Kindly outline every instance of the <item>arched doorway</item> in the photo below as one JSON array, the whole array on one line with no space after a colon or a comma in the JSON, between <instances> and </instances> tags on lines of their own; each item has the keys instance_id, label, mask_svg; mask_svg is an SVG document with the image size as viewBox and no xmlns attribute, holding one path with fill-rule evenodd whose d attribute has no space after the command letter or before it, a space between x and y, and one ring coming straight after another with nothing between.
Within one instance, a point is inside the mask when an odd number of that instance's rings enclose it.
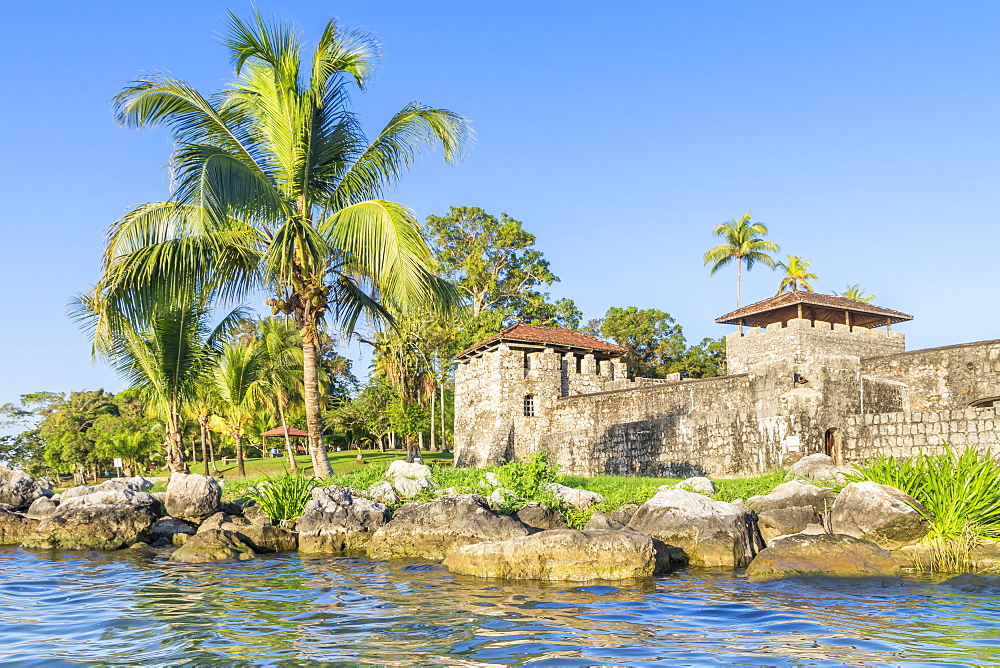
<instances>
[{"instance_id":1,"label":"arched doorway","mask_svg":"<svg viewBox=\"0 0 1000 668\"><path fill-rule=\"evenodd\" d=\"M843 461L841 437L840 429L836 428L831 428L826 431L824 438L824 450L825 454L833 458L837 466L842 465Z\"/></svg>"}]
</instances>

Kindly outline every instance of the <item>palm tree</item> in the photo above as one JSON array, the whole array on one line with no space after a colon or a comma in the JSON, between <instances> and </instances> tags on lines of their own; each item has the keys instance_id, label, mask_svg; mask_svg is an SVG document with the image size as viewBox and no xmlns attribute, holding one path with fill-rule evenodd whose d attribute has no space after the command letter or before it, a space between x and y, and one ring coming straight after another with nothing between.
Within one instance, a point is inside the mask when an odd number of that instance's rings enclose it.
<instances>
[{"instance_id":1,"label":"palm tree","mask_svg":"<svg viewBox=\"0 0 1000 668\"><path fill-rule=\"evenodd\" d=\"M320 325L329 316L350 332L361 315L391 321L380 299L404 303L416 298L441 303L454 298L454 289L435 274L435 263L412 211L379 197L408 170L424 148L441 145L446 161L455 162L473 138L468 120L449 111L410 103L397 113L370 143L349 106L349 88L362 89L373 73L377 46L371 35L327 23L312 54L306 58L295 26L265 22L256 12L247 22L231 14L225 43L235 69L236 82L222 92L206 97L185 82L160 74L146 76L128 85L116 98L117 122L128 127L169 126L177 143L171 162L173 185L170 201L148 203L133 209L111 227L101 278L94 290L100 301L141 312L162 299L173 300L193 286L220 286L223 298L239 301L260 288L268 291L273 312L289 315L302 336L305 409L315 473L326 478L332 473L323 443L317 363Z\"/></svg>"},{"instance_id":2,"label":"palm tree","mask_svg":"<svg viewBox=\"0 0 1000 668\"><path fill-rule=\"evenodd\" d=\"M808 272L808 268L812 263L809 261L805 261L799 256L787 255L788 263L780 262L776 265L785 271L785 275L782 279L777 292L779 294L787 289L794 291L798 291L800 287L807 292L815 292L809 281L818 279L817 275Z\"/></svg>"},{"instance_id":3,"label":"palm tree","mask_svg":"<svg viewBox=\"0 0 1000 668\"><path fill-rule=\"evenodd\" d=\"M711 264L710 276L715 274L718 270L735 260L737 265L737 309L741 304L741 271L743 264L749 272L758 261L773 269L776 265L774 259L768 254L779 251L779 245L762 238L769 230L761 223L750 223L752 216L749 212L738 219L734 217L730 222L717 225L713 230L713 235L723 237L725 243L715 246L707 251L704 256L704 264Z\"/></svg>"},{"instance_id":4,"label":"palm tree","mask_svg":"<svg viewBox=\"0 0 1000 668\"><path fill-rule=\"evenodd\" d=\"M300 399L302 395L302 355L301 340L297 330L290 328L287 324L276 318L265 318L258 322L258 332L260 344L263 348L266 361L265 384L267 401L277 413L281 424L287 425L289 404ZM297 476L299 470L290 438L286 430L284 438L290 471Z\"/></svg>"},{"instance_id":5,"label":"palm tree","mask_svg":"<svg viewBox=\"0 0 1000 668\"><path fill-rule=\"evenodd\" d=\"M858 283L853 285L848 285L844 292L839 293L838 296L864 303L868 303L874 300L877 297L873 295L866 295L864 290Z\"/></svg>"},{"instance_id":6,"label":"palm tree","mask_svg":"<svg viewBox=\"0 0 1000 668\"><path fill-rule=\"evenodd\" d=\"M94 329L94 351L106 357L111 365L164 421L166 436L165 442L167 466L173 472L187 472L181 438L182 414L195 398L199 386L212 371L223 341L245 315L238 309L231 312L214 328L210 325L210 311L203 300L186 304L157 304L145 321L137 323L104 305L99 308L85 297L79 304L77 316Z\"/></svg>"},{"instance_id":7,"label":"palm tree","mask_svg":"<svg viewBox=\"0 0 1000 668\"><path fill-rule=\"evenodd\" d=\"M264 402L264 391L265 385L264 374L267 368L267 360L265 350L257 342L239 343L229 342L224 347L215 375L215 385L219 400L218 414L235 443L238 475L245 478L243 440L248 426L255 418L258 410Z\"/></svg>"}]
</instances>

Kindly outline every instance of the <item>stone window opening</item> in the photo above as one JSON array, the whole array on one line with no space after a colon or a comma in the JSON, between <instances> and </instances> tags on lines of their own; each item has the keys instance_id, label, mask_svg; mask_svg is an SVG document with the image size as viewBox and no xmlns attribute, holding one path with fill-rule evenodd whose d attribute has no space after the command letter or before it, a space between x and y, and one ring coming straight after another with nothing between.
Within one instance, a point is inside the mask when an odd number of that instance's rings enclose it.
<instances>
[{"instance_id":1,"label":"stone window opening","mask_svg":"<svg viewBox=\"0 0 1000 668\"><path fill-rule=\"evenodd\" d=\"M535 415L534 399L533 395L529 394L524 396L523 410L524 416L529 417L534 417Z\"/></svg>"},{"instance_id":2,"label":"stone window opening","mask_svg":"<svg viewBox=\"0 0 1000 668\"><path fill-rule=\"evenodd\" d=\"M974 401L969 404L969 407L974 408L979 408L1000 407L1000 397L991 397Z\"/></svg>"},{"instance_id":3,"label":"stone window opening","mask_svg":"<svg viewBox=\"0 0 1000 668\"><path fill-rule=\"evenodd\" d=\"M529 372L531 369L531 357L529 353L525 352L523 360L524 376L527 377Z\"/></svg>"},{"instance_id":4,"label":"stone window opening","mask_svg":"<svg viewBox=\"0 0 1000 668\"><path fill-rule=\"evenodd\" d=\"M841 432L839 428L831 428L825 431L824 440L824 454L834 459L835 463L839 466L843 465L843 456L842 449Z\"/></svg>"}]
</instances>

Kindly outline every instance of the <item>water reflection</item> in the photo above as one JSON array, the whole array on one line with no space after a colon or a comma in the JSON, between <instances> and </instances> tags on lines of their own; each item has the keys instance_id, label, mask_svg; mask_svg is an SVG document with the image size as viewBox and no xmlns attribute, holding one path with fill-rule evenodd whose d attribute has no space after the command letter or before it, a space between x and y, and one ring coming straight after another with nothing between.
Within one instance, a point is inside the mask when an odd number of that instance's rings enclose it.
<instances>
[{"instance_id":1,"label":"water reflection","mask_svg":"<svg viewBox=\"0 0 1000 668\"><path fill-rule=\"evenodd\" d=\"M927 579L908 579L901 583L839 583L816 581L752 584L733 573L689 570L662 579L578 586L552 583L500 583L453 575L433 563L273 554L240 564L188 565L118 553L66 553L0 548L0 661L34 663L45 661L95 664L221 662L229 665L296 664L314 662L392 665L433 664L465 666L495 664L556 665L629 665L647 662L752 665L824 665L939 662L993 665L1000 661L1000 597L963 593Z\"/></svg>"}]
</instances>

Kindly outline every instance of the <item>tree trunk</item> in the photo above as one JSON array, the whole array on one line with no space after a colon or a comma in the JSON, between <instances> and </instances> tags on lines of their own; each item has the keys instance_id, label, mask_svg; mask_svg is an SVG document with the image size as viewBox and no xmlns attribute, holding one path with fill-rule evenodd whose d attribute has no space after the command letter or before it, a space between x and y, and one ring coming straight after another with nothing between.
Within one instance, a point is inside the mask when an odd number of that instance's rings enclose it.
<instances>
[{"instance_id":1,"label":"tree trunk","mask_svg":"<svg viewBox=\"0 0 1000 668\"><path fill-rule=\"evenodd\" d=\"M430 425L430 450L433 451L436 449L435 428L435 418L436 396L436 392L432 390L431 395Z\"/></svg>"},{"instance_id":2,"label":"tree trunk","mask_svg":"<svg viewBox=\"0 0 1000 668\"><path fill-rule=\"evenodd\" d=\"M317 342L309 336L303 336L303 372L305 407L309 445L313 466L313 474L319 478L328 478L333 475L322 436L322 424L320 410L318 371Z\"/></svg>"},{"instance_id":3,"label":"tree trunk","mask_svg":"<svg viewBox=\"0 0 1000 668\"><path fill-rule=\"evenodd\" d=\"M445 396L445 388L444 390L446 375L444 369L442 369L442 377L440 387L441 439L442 448L441 449L442 452L448 452L447 440L446 438L445 415L446 411Z\"/></svg>"},{"instance_id":4,"label":"tree trunk","mask_svg":"<svg viewBox=\"0 0 1000 668\"><path fill-rule=\"evenodd\" d=\"M200 437L201 443L202 455L204 466L204 475L208 476L210 475L208 454L206 432L207 432L207 425L200 415L199 417Z\"/></svg>"},{"instance_id":5,"label":"tree trunk","mask_svg":"<svg viewBox=\"0 0 1000 668\"><path fill-rule=\"evenodd\" d=\"M300 473L295 457L294 451L290 437L288 433L288 426L286 420L285 412L283 403L279 402L278 406L280 419L284 430L284 437L291 475L299 475Z\"/></svg>"},{"instance_id":6,"label":"tree trunk","mask_svg":"<svg viewBox=\"0 0 1000 668\"><path fill-rule=\"evenodd\" d=\"M214 451L214 444L211 430L207 428L207 433L209 450L209 454L211 462L211 466L214 474L216 475L221 474L216 463L216 457Z\"/></svg>"},{"instance_id":7,"label":"tree trunk","mask_svg":"<svg viewBox=\"0 0 1000 668\"><path fill-rule=\"evenodd\" d=\"M244 455L242 438L234 433L233 436L236 448L237 470L238 477L246 477L244 462Z\"/></svg>"}]
</instances>

